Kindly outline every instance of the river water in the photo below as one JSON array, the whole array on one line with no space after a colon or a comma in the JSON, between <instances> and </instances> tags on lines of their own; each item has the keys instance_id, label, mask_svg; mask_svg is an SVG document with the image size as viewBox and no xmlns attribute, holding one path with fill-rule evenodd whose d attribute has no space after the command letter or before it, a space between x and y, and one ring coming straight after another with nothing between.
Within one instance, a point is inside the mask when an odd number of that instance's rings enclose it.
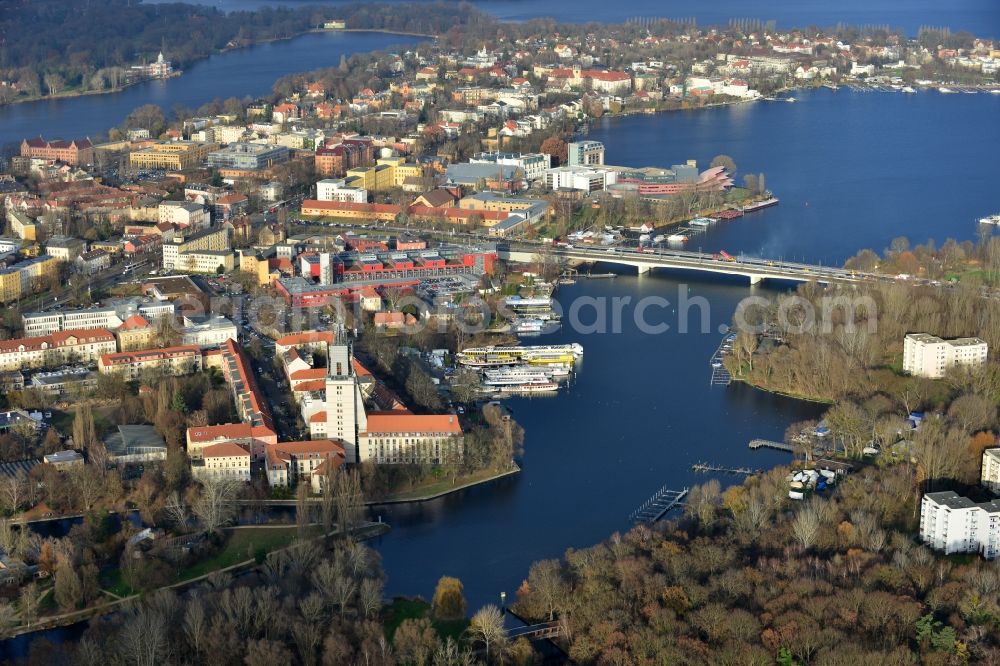
<instances>
[{"instance_id":1,"label":"river water","mask_svg":"<svg viewBox=\"0 0 1000 666\"><path fill-rule=\"evenodd\" d=\"M546 343L581 342L586 350L579 375L569 388L552 397L514 400L509 403L527 435L521 475L417 506L385 508L378 513L395 528L376 543L389 577L387 594L431 594L440 575L461 577L472 609L497 599L502 590L510 600L533 560L560 556L567 548L588 546L629 527L628 515L661 486L678 488L705 480L689 470L700 460L733 466L765 467L788 460L784 453L747 450L749 438L780 438L788 423L818 415L817 406L768 395L739 385L710 388L708 360L741 297L767 290L788 289L791 285L767 284L750 289L742 280L656 273L647 276L623 275L613 280L584 280L560 290L558 299L567 307L578 299L628 298L619 332L562 331L539 340ZM798 93L799 103L758 103L697 111L601 120L593 125L588 138L605 142L609 164L664 166L694 157L704 166L716 154L732 155L740 172L766 172L768 186L782 199L781 205L720 226L688 244L693 248L838 263L861 247L884 248L894 236L907 235L916 240L976 237L975 217L1000 210L996 189L997 167L990 153L1000 143L999 96L857 93L844 89ZM180 78L144 85L120 94L0 108L2 142L34 134L77 136L106 128L143 103L198 105L213 98L265 92L281 74L337 63L341 53L381 48L407 39L375 34L321 34L236 51L202 61ZM671 305L654 304L645 319L670 324L668 332L655 335L640 332L633 318L635 302L646 296L664 297ZM709 326L701 333L697 305L684 317L680 301L701 297L708 303ZM681 320L688 321L691 332L679 332ZM580 318L590 322L593 312L585 308Z\"/></svg>"}]
</instances>

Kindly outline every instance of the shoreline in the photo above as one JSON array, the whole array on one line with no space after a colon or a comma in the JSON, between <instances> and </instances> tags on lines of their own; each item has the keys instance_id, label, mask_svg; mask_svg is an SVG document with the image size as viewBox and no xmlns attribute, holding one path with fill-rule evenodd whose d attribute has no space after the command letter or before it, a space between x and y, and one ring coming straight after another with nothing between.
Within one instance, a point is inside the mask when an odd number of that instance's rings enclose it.
<instances>
[{"instance_id":1,"label":"shoreline","mask_svg":"<svg viewBox=\"0 0 1000 666\"><path fill-rule=\"evenodd\" d=\"M810 403L825 405L832 405L836 403L836 400L825 398L796 394L768 388L750 381L744 378L733 376L732 381L741 383L752 389L761 391L769 394Z\"/></svg>"},{"instance_id":2,"label":"shoreline","mask_svg":"<svg viewBox=\"0 0 1000 666\"><path fill-rule=\"evenodd\" d=\"M365 507L373 507L383 505L394 505L425 502L440 498L460 491L518 474L522 471L520 466L515 464L513 469L503 472L491 475L486 478L467 482L439 492L409 497L404 493L399 493L382 500L365 501Z\"/></svg>"},{"instance_id":3,"label":"shoreline","mask_svg":"<svg viewBox=\"0 0 1000 666\"><path fill-rule=\"evenodd\" d=\"M437 39L437 36L420 33L382 29L367 29L355 28L339 30L330 30L313 28L303 32L285 37L278 37L256 40L246 44L227 46L192 60L188 65L189 67L214 56L226 54L235 51L260 45L283 41L290 41L311 34L360 33L373 33L432 39ZM177 70L167 77L153 78L146 78L114 88L98 90L76 91L51 95L37 96L15 99L0 105L0 109L20 104L60 100L99 95L121 93L128 89L144 83L159 81L182 76L186 70ZM294 74L299 72L290 72Z\"/></svg>"}]
</instances>

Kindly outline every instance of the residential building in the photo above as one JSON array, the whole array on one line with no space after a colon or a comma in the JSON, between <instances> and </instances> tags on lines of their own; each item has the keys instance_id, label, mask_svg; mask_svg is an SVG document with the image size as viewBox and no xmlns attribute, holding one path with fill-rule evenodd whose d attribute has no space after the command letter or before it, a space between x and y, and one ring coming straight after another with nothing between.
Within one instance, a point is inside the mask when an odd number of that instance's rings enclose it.
<instances>
[{"instance_id":1,"label":"residential building","mask_svg":"<svg viewBox=\"0 0 1000 666\"><path fill-rule=\"evenodd\" d=\"M7 217L10 227L12 233L22 240L35 241L37 237L38 225L35 220L30 217L24 212L15 210L7 210Z\"/></svg>"},{"instance_id":2,"label":"residential building","mask_svg":"<svg viewBox=\"0 0 1000 666\"><path fill-rule=\"evenodd\" d=\"M146 318L138 313L127 318L115 332L118 342L119 349L123 352L127 352L148 349L155 345L156 335L156 329Z\"/></svg>"},{"instance_id":3,"label":"residential building","mask_svg":"<svg viewBox=\"0 0 1000 666\"><path fill-rule=\"evenodd\" d=\"M236 260L235 253L230 250L196 250L180 254L174 266L174 270L196 273L227 273L233 271L236 266Z\"/></svg>"},{"instance_id":4,"label":"residential building","mask_svg":"<svg viewBox=\"0 0 1000 666\"><path fill-rule=\"evenodd\" d=\"M166 270L194 270L187 267L189 263L206 264L211 264L213 259L204 257L189 260L182 257L183 254L205 251L227 252L231 250L230 241L230 232L227 228L218 227L203 230L187 237L176 235L164 240L162 248L163 258L162 266ZM211 266L210 270L201 272L214 272L219 263L226 263L225 258L220 256L220 260ZM232 270L234 262L231 251L229 253L228 270Z\"/></svg>"},{"instance_id":5,"label":"residential building","mask_svg":"<svg viewBox=\"0 0 1000 666\"><path fill-rule=\"evenodd\" d=\"M244 423L194 427L188 429L186 435L186 449L189 457L193 460L201 459L204 451L208 448L223 443L232 443L241 446L251 454L252 458L256 459L263 456L267 446L277 442L277 437L273 430L264 426L254 426Z\"/></svg>"},{"instance_id":6,"label":"residential building","mask_svg":"<svg viewBox=\"0 0 1000 666\"><path fill-rule=\"evenodd\" d=\"M551 156L543 153L510 153L490 152L488 153L478 153L469 160L469 164L496 164L517 167L523 172L525 180L532 181L543 178L547 170L551 168Z\"/></svg>"},{"instance_id":7,"label":"residential building","mask_svg":"<svg viewBox=\"0 0 1000 666\"><path fill-rule=\"evenodd\" d=\"M182 345L192 345L201 348L213 347L223 344L228 340L238 340L238 329L232 321L220 315L211 317L205 321L197 322L185 317L183 322L184 326L180 331Z\"/></svg>"},{"instance_id":8,"label":"residential building","mask_svg":"<svg viewBox=\"0 0 1000 666\"><path fill-rule=\"evenodd\" d=\"M58 277L58 270L59 260L49 255L45 254L0 269L0 302L10 302L32 293L44 287Z\"/></svg>"},{"instance_id":9,"label":"residential building","mask_svg":"<svg viewBox=\"0 0 1000 666\"><path fill-rule=\"evenodd\" d=\"M40 393L59 399L64 398L68 395L76 398L97 387L98 374L86 368L76 367L66 367L51 371L35 372L31 377L29 386Z\"/></svg>"},{"instance_id":10,"label":"residential building","mask_svg":"<svg viewBox=\"0 0 1000 666\"><path fill-rule=\"evenodd\" d=\"M314 475L334 473L343 465L346 459L344 443L329 439L292 442L281 442L267 446L266 467L268 482L271 487L293 487L301 481L308 480L315 490L322 487L322 483L319 479L313 480Z\"/></svg>"},{"instance_id":11,"label":"residential building","mask_svg":"<svg viewBox=\"0 0 1000 666\"><path fill-rule=\"evenodd\" d=\"M169 376L191 374L202 370L201 348L196 345L182 345L172 347L126 352L107 353L101 356L97 366L101 374L119 374L130 380L140 379L144 374Z\"/></svg>"},{"instance_id":12,"label":"residential building","mask_svg":"<svg viewBox=\"0 0 1000 666\"><path fill-rule=\"evenodd\" d=\"M59 161L75 166L83 166L93 163L94 157L93 145L89 138L68 141L60 140L46 141L41 137L34 139L26 139L22 141L20 153L22 157Z\"/></svg>"},{"instance_id":13,"label":"residential building","mask_svg":"<svg viewBox=\"0 0 1000 666\"><path fill-rule=\"evenodd\" d=\"M116 352L117 342L113 334L105 329L63 331L44 336L15 339L0 341L0 371L19 370L31 367L51 367L73 363L94 363L104 354Z\"/></svg>"},{"instance_id":14,"label":"residential building","mask_svg":"<svg viewBox=\"0 0 1000 666\"><path fill-rule=\"evenodd\" d=\"M86 245L83 240L76 238L64 236L53 236L45 243L46 249L46 253L58 260L69 263L75 261L86 249Z\"/></svg>"},{"instance_id":15,"label":"residential building","mask_svg":"<svg viewBox=\"0 0 1000 666\"><path fill-rule=\"evenodd\" d=\"M368 191L362 187L347 186L345 179L325 179L317 182L317 199L320 201L330 201L349 202L361 204L367 203L368 199Z\"/></svg>"},{"instance_id":16,"label":"residential building","mask_svg":"<svg viewBox=\"0 0 1000 666\"><path fill-rule=\"evenodd\" d=\"M175 309L174 304L168 301L156 301L138 298L112 299L106 306L102 307L28 313L22 315L23 328L26 336L38 336L60 331L74 329L93 329L97 328L116 329L123 325L124 321L133 315L139 314L150 320L156 320L162 317L173 317Z\"/></svg>"},{"instance_id":17,"label":"residential building","mask_svg":"<svg viewBox=\"0 0 1000 666\"><path fill-rule=\"evenodd\" d=\"M290 151L286 146L254 143L231 143L224 148L210 152L207 157L207 163L210 167L223 169L252 170L268 169L275 165L287 162L290 157Z\"/></svg>"},{"instance_id":18,"label":"residential building","mask_svg":"<svg viewBox=\"0 0 1000 666\"><path fill-rule=\"evenodd\" d=\"M981 484L995 494L1000 494L1000 448L988 448L983 452L981 472Z\"/></svg>"},{"instance_id":19,"label":"residential building","mask_svg":"<svg viewBox=\"0 0 1000 666\"><path fill-rule=\"evenodd\" d=\"M461 460L464 453L462 430L455 415L451 414L437 415L416 415L406 412L373 412L367 415L367 426L359 433L359 458L361 462L371 460L378 464L439 464Z\"/></svg>"},{"instance_id":20,"label":"residential building","mask_svg":"<svg viewBox=\"0 0 1000 666\"><path fill-rule=\"evenodd\" d=\"M192 201L162 201L158 207L158 221L162 224L172 224L182 229L188 229L195 231L208 228L211 222L209 211L200 203Z\"/></svg>"},{"instance_id":21,"label":"residential building","mask_svg":"<svg viewBox=\"0 0 1000 666\"><path fill-rule=\"evenodd\" d=\"M193 476L200 480L209 480L213 481L226 480L249 482L251 477L251 455L248 448L234 442L229 441L207 446L201 449L201 458L192 461L191 468Z\"/></svg>"},{"instance_id":22,"label":"residential building","mask_svg":"<svg viewBox=\"0 0 1000 666\"><path fill-rule=\"evenodd\" d=\"M944 376L948 368L959 365L971 368L983 367L986 363L988 354L988 344L980 338L960 338L947 340L925 333L912 333L906 335L904 339L903 370L913 375L931 378L940 378Z\"/></svg>"},{"instance_id":23,"label":"residential building","mask_svg":"<svg viewBox=\"0 0 1000 666\"><path fill-rule=\"evenodd\" d=\"M187 141L171 141L169 142L160 142L149 147L134 151L129 154L129 164L134 169L159 169L181 171L194 168L204 163L209 153L217 149L218 145L214 143L206 143Z\"/></svg>"},{"instance_id":24,"label":"residential building","mask_svg":"<svg viewBox=\"0 0 1000 666\"><path fill-rule=\"evenodd\" d=\"M607 169L592 169L574 166L552 168L545 173L545 183L547 188L553 190L561 190L565 189L589 192L604 190L617 181L617 175L615 171Z\"/></svg>"},{"instance_id":25,"label":"residential building","mask_svg":"<svg viewBox=\"0 0 1000 666\"><path fill-rule=\"evenodd\" d=\"M76 262L79 271L85 274L91 275L99 272L105 270L110 267L111 259L111 255L107 252L101 249L95 249L81 254L77 257Z\"/></svg>"},{"instance_id":26,"label":"residential building","mask_svg":"<svg viewBox=\"0 0 1000 666\"><path fill-rule=\"evenodd\" d=\"M569 166L591 166L604 164L605 148L601 142L593 141L582 141L580 142L572 142L567 144L568 154L567 162Z\"/></svg>"},{"instance_id":27,"label":"residential building","mask_svg":"<svg viewBox=\"0 0 1000 666\"><path fill-rule=\"evenodd\" d=\"M925 493L921 502L920 527L920 538L932 548L945 554L962 553L978 553L987 559L993 560L1000 551L1000 500L977 503L952 491Z\"/></svg>"}]
</instances>

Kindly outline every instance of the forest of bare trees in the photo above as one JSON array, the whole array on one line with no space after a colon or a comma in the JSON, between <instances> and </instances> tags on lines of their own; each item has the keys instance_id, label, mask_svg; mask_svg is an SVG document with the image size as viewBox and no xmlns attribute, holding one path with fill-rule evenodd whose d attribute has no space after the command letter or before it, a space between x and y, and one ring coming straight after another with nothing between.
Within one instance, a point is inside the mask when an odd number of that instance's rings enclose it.
<instances>
[{"instance_id":1,"label":"forest of bare trees","mask_svg":"<svg viewBox=\"0 0 1000 666\"><path fill-rule=\"evenodd\" d=\"M785 468L779 468L720 493L718 486L694 488L684 519L653 529L642 525L592 548L568 551L563 560L535 563L518 594L517 611L535 620L557 619L565 628L561 643L575 663L584 664L889 664L938 664L993 663L1000 660L1000 636L995 619L1000 615L1000 571L994 563L976 560L959 562L942 559L910 538L915 529L914 470L902 464L881 469L870 467L846 479L831 497L816 497L793 508L786 497Z\"/></svg>"}]
</instances>

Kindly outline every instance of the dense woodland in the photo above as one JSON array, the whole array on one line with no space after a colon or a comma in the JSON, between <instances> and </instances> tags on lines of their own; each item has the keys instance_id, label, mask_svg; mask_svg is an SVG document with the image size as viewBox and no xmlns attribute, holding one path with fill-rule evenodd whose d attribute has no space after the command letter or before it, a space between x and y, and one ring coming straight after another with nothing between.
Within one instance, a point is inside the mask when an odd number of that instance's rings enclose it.
<instances>
[{"instance_id":1,"label":"dense woodland","mask_svg":"<svg viewBox=\"0 0 1000 666\"><path fill-rule=\"evenodd\" d=\"M997 565L974 558L945 560L914 541L916 514L913 467L901 464L882 468L870 467L845 479L831 497L818 496L797 505L787 499L786 469L777 469L721 492L716 481L692 490L684 519L663 529L636 528L592 548L568 551L564 559L536 562L519 592L518 611L538 620L557 618L565 627L564 643L572 660L581 664L751 664L879 665L999 663L1000 635L998 631L1000 580Z\"/></svg>"}]
</instances>

